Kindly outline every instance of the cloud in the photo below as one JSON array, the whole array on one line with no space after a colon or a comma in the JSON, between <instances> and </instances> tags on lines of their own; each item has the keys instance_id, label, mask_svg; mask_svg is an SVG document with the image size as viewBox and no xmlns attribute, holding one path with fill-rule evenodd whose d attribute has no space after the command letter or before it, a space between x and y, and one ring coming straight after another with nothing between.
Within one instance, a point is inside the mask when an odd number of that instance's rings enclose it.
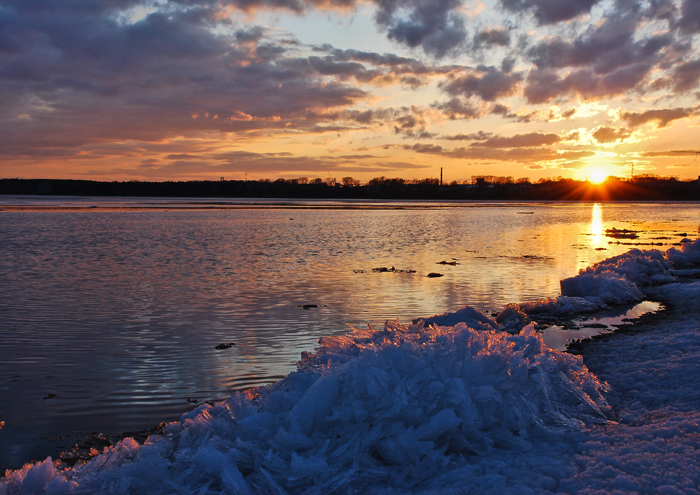
<instances>
[{"instance_id":1,"label":"cloud","mask_svg":"<svg viewBox=\"0 0 700 495\"><path fill-rule=\"evenodd\" d=\"M613 143L616 141L623 141L632 135L632 131L628 129L617 129L613 127L601 126L593 132L593 137L600 143L606 144L609 143Z\"/></svg>"},{"instance_id":2,"label":"cloud","mask_svg":"<svg viewBox=\"0 0 700 495\"><path fill-rule=\"evenodd\" d=\"M74 15L55 15L48 2L39 2L37 9L27 11L25 3L17 4L17 10L1 9L0 16L15 23L18 28L9 32L14 43L3 44L0 90L3 94L2 150L5 156L83 156L95 145L109 140L147 142L231 132L250 140L257 133L320 132L359 129L371 123L399 120L398 112L390 116L371 110L348 110L350 106L372 98L357 82L420 86L420 77L449 73L454 67L435 66L397 55L325 48L327 57L301 57L293 40L275 38L276 34L254 26L225 35L212 31L212 16L200 8L153 13L134 23L123 23L113 17L111 9L95 1ZM424 136L424 120L410 130ZM78 9L75 3L66 4L68 11Z\"/></svg>"},{"instance_id":3,"label":"cloud","mask_svg":"<svg viewBox=\"0 0 700 495\"><path fill-rule=\"evenodd\" d=\"M675 81L673 88L676 93L692 90L697 86L700 81L700 59L680 64L675 67L673 73L672 81Z\"/></svg>"},{"instance_id":4,"label":"cloud","mask_svg":"<svg viewBox=\"0 0 700 495\"><path fill-rule=\"evenodd\" d=\"M663 157L686 156L696 156L700 153L700 149L695 150L689 149L691 150L675 150L657 151L645 152L641 153L641 156L648 157Z\"/></svg>"},{"instance_id":5,"label":"cloud","mask_svg":"<svg viewBox=\"0 0 700 495\"><path fill-rule=\"evenodd\" d=\"M665 127L672 121L688 117L692 114L688 109L678 108L674 109L669 109L649 110L641 113L633 112L621 112L619 116L620 120L627 122L630 127L637 127L649 122L656 122L659 129Z\"/></svg>"},{"instance_id":6,"label":"cloud","mask_svg":"<svg viewBox=\"0 0 700 495\"><path fill-rule=\"evenodd\" d=\"M534 132L533 133L519 134L509 137L495 137L487 139L482 142L473 144L472 146L479 146L491 148L519 148L528 147L549 146L560 142L562 139L559 135L551 133L545 134Z\"/></svg>"},{"instance_id":7,"label":"cloud","mask_svg":"<svg viewBox=\"0 0 700 495\"><path fill-rule=\"evenodd\" d=\"M496 136L492 133L480 132L469 134L459 134L451 136L442 136L441 139L456 141L479 141L471 144L471 146L479 146L487 148L518 148L548 146L559 143L564 139L560 136L552 133L544 134L535 132L531 133L519 134L508 137Z\"/></svg>"},{"instance_id":8,"label":"cloud","mask_svg":"<svg viewBox=\"0 0 700 495\"><path fill-rule=\"evenodd\" d=\"M614 128L606 126L601 126L594 131L592 135L598 142L603 144L612 143L618 141L618 140L623 141L631 136L632 132L627 129L622 129Z\"/></svg>"},{"instance_id":9,"label":"cloud","mask_svg":"<svg viewBox=\"0 0 700 495\"><path fill-rule=\"evenodd\" d=\"M101 172L107 175L118 173L134 174L149 178L180 176L187 177L200 177L204 175L218 176L229 173L282 174L318 174L325 175L327 170L332 169L334 173L345 172L363 173L386 172L402 169L420 169L429 168L428 165L410 162L379 160L369 155L353 156L342 155L337 157L329 156L320 157L296 156L290 153L257 153L245 151L230 151L232 152L182 156L172 155L173 161L166 164L149 163L147 167L139 167L139 170L110 170ZM362 160L361 164L356 160Z\"/></svg>"},{"instance_id":10,"label":"cloud","mask_svg":"<svg viewBox=\"0 0 700 495\"><path fill-rule=\"evenodd\" d=\"M476 132L478 133L466 134L460 134L449 136L441 136L441 139L456 141L483 141L491 138L494 136L493 133L481 131Z\"/></svg>"},{"instance_id":11,"label":"cloud","mask_svg":"<svg viewBox=\"0 0 700 495\"><path fill-rule=\"evenodd\" d=\"M683 0L681 7L681 11L680 20L678 21L678 25L683 33L691 34L700 33L700 3L696 0Z\"/></svg>"},{"instance_id":12,"label":"cloud","mask_svg":"<svg viewBox=\"0 0 700 495\"><path fill-rule=\"evenodd\" d=\"M641 21L638 15L631 13L622 16L614 15L607 18L602 24L590 27L582 34L570 40L560 37L553 37L539 43L527 50L526 54L538 69L544 69L591 66L596 74L606 74L616 70L622 66L630 65L643 61L648 61L674 42L674 38L668 33L663 33L636 39L636 33Z\"/></svg>"},{"instance_id":13,"label":"cloud","mask_svg":"<svg viewBox=\"0 0 700 495\"><path fill-rule=\"evenodd\" d=\"M442 154L443 148L440 146L432 144L427 144L417 143L412 146L406 145L404 149L413 151L417 153L430 154Z\"/></svg>"},{"instance_id":14,"label":"cloud","mask_svg":"<svg viewBox=\"0 0 700 495\"><path fill-rule=\"evenodd\" d=\"M466 73L458 76L450 76L447 81L440 84L441 89L447 93L454 96L458 95L468 97L477 96L485 101L493 101L499 98L514 94L519 84L522 79L522 75L518 73L507 73L492 66L480 66L475 69L470 70Z\"/></svg>"},{"instance_id":15,"label":"cloud","mask_svg":"<svg viewBox=\"0 0 700 495\"><path fill-rule=\"evenodd\" d=\"M399 43L412 48L420 47L429 55L440 58L453 53L465 45L467 35L464 17L457 12L462 3L458 0L374 0L378 8L375 18L376 22L385 29L389 38Z\"/></svg>"},{"instance_id":16,"label":"cloud","mask_svg":"<svg viewBox=\"0 0 700 495\"><path fill-rule=\"evenodd\" d=\"M458 97L455 97L443 102L435 102L430 106L440 111L451 120L469 120L478 118L484 114L483 108L471 102Z\"/></svg>"},{"instance_id":17,"label":"cloud","mask_svg":"<svg viewBox=\"0 0 700 495\"><path fill-rule=\"evenodd\" d=\"M526 55L534 65L529 72L524 93L530 103L542 103L576 94L586 99L608 97L634 90L644 91L647 78L656 67L670 68L677 64L686 48L679 44L672 33L660 31L652 35L640 36L639 30L643 25L644 16L632 8L623 13L614 12L601 23L594 25L571 40L559 36L549 37L526 50ZM693 64L676 69L682 76L677 84L677 92L686 91L696 84L699 76ZM654 90L653 85L659 86L658 80L647 89Z\"/></svg>"},{"instance_id":18,"label":"cloud","mask_svg":"<svg viewBox=\"0 0 700 495\"><path fill-rule=\"evenodd\" d=\"M641 62L636 64L620 68L603 76L597 74L591 68L584 68L571 72L562 79L557 71L533 69L528 73L524 94L529 103L536 104L545 103L557 98L563 98L575 93L585 99L608 97L624 93L637 87L652 70L653 64Z\"/></svg>"},{"instance_id":19,"label":"cloud","mask_svg":"<svg viewBox=\"0 0 700 495\"><path fill-rule=\"evenodd\" d=\"M599 2L599 0L501 0L501 3L505 9L515 13L520 13L524 11L531 11L539 24L551 24L572 19L589 12L593 6Z\"/></svg>"},{"instance_id":20,"label":"cloud","mask_svg":"<svg viewBox=\"0 0 700 495\"><path fill-rule=\"evenodd\" d=\"M510 36L507 30L503 28L490 28L492 29L483 30L478 32L474 35L472 43L475 49L489 48L496 46L506 47L510 45Z\"/></svg>"},{"instance_id":21,"label":"cloud","mask_svg":"<svg viewBox=\"0 0 700 495\"><path fill-rule=\"evenodd\" d=\"M569 160L575 160L595 155L595 152L583 150L565 150L559 151L551 148L537 147L520 147L507 149L474 145L467 147L460 147L449 150L433 144L417 143L413 145L404 145L403 149L425 154L431 154L454 159L499 161L527 163L532 162L557 162Z\"/></svg>"},{"instance_id":22,"label":"cloud","mask_svg":"<svg viewBox=\"0 0 700 495\"><path fill-rule=\"evenodd\" d=\"M0 149L1 158L22 164L98 160L132 164L146 173L217 170L228 165L217 158L219 151L234 146L242 150L264 137L276 152L318 133L334 139L336 133L357 132L381 145L398 137L425 144L435 138L445 120L483 120L486 127L503 118L520 124L587 117L584 104L567 109L528 106L575 99L596 101L620 96L619 122L596 128L593 134L598 143L615 143L627 139L637 127L652 122L657 128L698 113L688 102L697 97L700 71L696 47L700 24L697 0L616 0L603 5L585 19L598 0L499 0L506 12L473 13L463 0L179 0L156 2L140 0L6 0L0 9L0 91L3 95ZM305 14L315 10L366 15L368 4L379 28L400 47L415 49L416 56L306 45L282 30L249 25L258 9ZM521 126L520 134L506 136L485 132L438 137L448 141L461 141L465 146L453 149L424 144L409 151L426 155L497 161L562 161L560 146L570 138ZM277 153L235 157L266 169L309 171L341 162L340 157L302 157ZM640 96L651 106L671 97L678 108L639 110ZM380 170L374 158L346 157L343 166L360 167L350 159ZM414 105L378 109L376 101L405 101L410 98ZM517 17L532 14L540 28ZM473 63L471 67L444 60L453 54L463 64ZM436 87L442 95L434 102Z\"/></svg>"}]
</instances>

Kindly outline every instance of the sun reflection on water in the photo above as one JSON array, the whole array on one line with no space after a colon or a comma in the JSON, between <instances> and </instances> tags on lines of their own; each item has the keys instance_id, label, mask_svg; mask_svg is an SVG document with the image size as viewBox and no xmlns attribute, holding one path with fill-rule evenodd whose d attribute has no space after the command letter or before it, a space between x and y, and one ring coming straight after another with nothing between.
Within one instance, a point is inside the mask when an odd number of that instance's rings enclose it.
<instances>
[{"instance_id":1,"label":"sun reflection on water","mask_svg":"<svg viewBox=\"0 0 700 495\"><path fill-rule=\"evenodd\" d=\"M592 244L599 245L603 242L605 238L603 230L602 212L602 208L600 204L597 203L592 206L591 225Z\"/></svg>"}]
</instances>

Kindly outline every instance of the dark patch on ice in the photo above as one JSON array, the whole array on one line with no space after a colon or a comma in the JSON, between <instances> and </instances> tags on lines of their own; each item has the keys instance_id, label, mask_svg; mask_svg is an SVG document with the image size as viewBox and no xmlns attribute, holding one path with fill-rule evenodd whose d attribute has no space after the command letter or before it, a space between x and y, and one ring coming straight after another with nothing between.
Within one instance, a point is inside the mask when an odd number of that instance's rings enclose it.
<instances>
[{"instance_id":1,"label":"dark patch on ice","mask_svg":"<svg viewBox=\"0 0 700 495\"><path fill-rule=\"evenodd\" d=\"M383 267L372 268L372 272L377 273L416 273L416 271L415 270L407 269L396 269L393 265L391 268Z\"/></svg>"},{"instance_id":2,"label":"dark patch on ice","mask_svg":"<svg viewBox=\"0 0 700 495\"><path fill-rule=\"evenodd\" d=\"M215 349L220 350L228 349L237 344L233 343L222 343L216 346L215 345Z\"/></svg>"},{"instance_id":3,"label":"dark patch on ice","mask_svg":"<svg viewBox=\"0 0 700 495\"><path fill-rule=\"evenodd\" d=\"M431 272L426 276L429 278L435 278L442 277L445 275L440 273L435 272Z\"/></svg>"},{"instance_id":4,"label":"dark patch on ice","mask_svg":"<svg viewBox=\"0 0 700 495\"><path fill-rule=\"evenodd\" d=\"M303 304L298 306L305 310L308 310L321 307L327 307L327 305L323 304L324 305L312 304Z\"/></svg>"},{"instance_id":5,"label":"dark patch on ice","mask_svg":"<svg viewBox=\"0 0 700 495\"><path fill-rule=\"evenodd\" d=\"M625 229L616 229L614 226L610 229L605 229L605 236L608 237L618 239L634 239L638 238L638 231L631 230Z\"/></svg>"},{"instance_id":6,"label":"dark patch on ice","mask_svg":"<svg viewBox=\"0 0 700 495\"><path fill-rule=\"evenodd\" d=\"M435 263L441 265L446 265L455 266L458 264L457 261L446 261L445 260Z\"/></svg>"},{"instance_id":7,"label":"dark patch on ice","mask_svg":"<svg viewBox=\"0 0 700 495\"><path fill-rule=\"evenodd\" d=\"M550 260L554 260L554 258L545 256L533 255L510 256L503 255L499 255L498 258L505 258L513 260L526 260L531 261L529 260L539 261Z\"/></svg>"},{"instance_id":8,"label":"dark patch on ice","mask_svg":"<svg viewBox=\"0 0 700 495\"><path fill-rule=\"evenodd\" d=\"M199 399L197 399L187 398L186 401L191 403L196 404L200 402Z\"/></svg>"},{"instance_id":9,"label":"dark patch on ice","mask_svg":"<svg viewBox=\"0 0 700 495\"><path fill-rule=\"evenodd\" d=\"M56 398L58 398L57 394L53 393L50 393L46 395L48 396L43 397L43 400L51 399Z\"/></svg>"},{"instance_id":10,"label":"dark patch on ice","mask_svg":"<svg viewBox=\"0 0 700 495\"><path fill-rule=\"evenodd\" d=\"M664 243L658 242L660 243L648 242L650 243L640 242L631 242L609 241L608 244L610 245L614 244L617 245L638 246L664 246ZM679 244L673 244L676 245L681 245Z\"/></svg>"}]
</instances>

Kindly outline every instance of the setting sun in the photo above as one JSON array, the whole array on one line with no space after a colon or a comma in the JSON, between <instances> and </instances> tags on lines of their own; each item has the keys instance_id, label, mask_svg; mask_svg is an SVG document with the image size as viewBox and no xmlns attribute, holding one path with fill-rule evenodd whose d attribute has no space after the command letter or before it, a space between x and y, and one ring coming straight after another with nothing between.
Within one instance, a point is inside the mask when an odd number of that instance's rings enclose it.
<instances>
[{"instance_id":1,"label":"setting sun","mask_svg":"<svg viewBox=\"0 0 700 495\"><path fill-rule=\"evenodd\" d=\"M598 183L602 183L606 178L607 177L606 173L600 170L592 170L589 179L590 182L598 184Z\"/></svg>"}]
</instances>

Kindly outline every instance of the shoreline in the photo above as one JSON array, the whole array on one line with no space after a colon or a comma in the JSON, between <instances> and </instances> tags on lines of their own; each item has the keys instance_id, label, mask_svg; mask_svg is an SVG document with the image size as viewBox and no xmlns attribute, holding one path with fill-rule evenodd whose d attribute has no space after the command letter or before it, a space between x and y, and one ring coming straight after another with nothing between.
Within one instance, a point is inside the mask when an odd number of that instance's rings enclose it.
<instances>
[{"instance_id":1,"label":"shoreline","mask_svg":"<svg viewBox=\"0 0 700 495\"><path fill-rule=\"evenodd\" d=\"M126 438L132 438L140 445L144 445L152 435L158 436L163 435L165 427L169 422L162 422L157 425L137 431L125 432L115 435L107 435L99 432L92 435L85 435L81 441L70 450L62 451L57 461L59 469L73 468L77 463L84 463L99 455L102 451L94 451L95 447L113 447ZM662 302L665 308L658 311L647 313L623 325L615 326L613 330L600 333L591 337L583 339L573 338L561 352L573 355L581 355L584 359L584 364L588 367L585 356L591 353L586 351L592 344L614 340L616 336L641 334L647 329L674 318L676 310L671 299L666 298ZM213 405L227 400L228 397L216 400L208 400L195 406L189 411L182 414L189 414L203 404ZM247 393L261 387L250 387L233 392ZM680 283L691 283L695 280L700 280L699 275ZM29 461L29 464L42 462L43 458ZM273 382L267 386L274 386L277 382ZM0 480L5 476L1 474ZM541 334L543 330L538 330Z\"/></svg>"}]
</instances>

